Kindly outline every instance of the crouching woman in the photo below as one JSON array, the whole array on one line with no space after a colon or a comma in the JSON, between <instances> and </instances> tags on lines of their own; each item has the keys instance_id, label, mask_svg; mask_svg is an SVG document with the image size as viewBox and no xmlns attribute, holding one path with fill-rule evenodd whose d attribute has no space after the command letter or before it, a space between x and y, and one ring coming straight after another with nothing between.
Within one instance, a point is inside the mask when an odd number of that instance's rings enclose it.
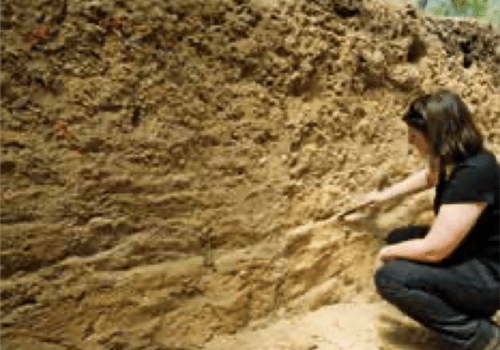
<instances>
[{"instance_id":1,"label":"crouching woman","mask_svg":"<svg viewBox=\"0 0 500 350\"><path fill-rule=\"evenodd\" d=\"M494 155L483 146L483 137L474 123L468 108L458 95L448 90L441 89L434 93L419 97L411 103L403 119L408 128L408 140L422 154L428 156L430 162L428 168L417 173L401 183L378 193L376 199L392 197L396 194L407 193L436 186L434 206L435 219L431 226L411 226L398 228L388 234L387 243L381 250L377 259L374 279L377 291L384 299L421 324L441 334L443 349L464 350L500 350L500 336L499 327L490 321L500 305L500 167Z\"/></svg>"}]
</instances>

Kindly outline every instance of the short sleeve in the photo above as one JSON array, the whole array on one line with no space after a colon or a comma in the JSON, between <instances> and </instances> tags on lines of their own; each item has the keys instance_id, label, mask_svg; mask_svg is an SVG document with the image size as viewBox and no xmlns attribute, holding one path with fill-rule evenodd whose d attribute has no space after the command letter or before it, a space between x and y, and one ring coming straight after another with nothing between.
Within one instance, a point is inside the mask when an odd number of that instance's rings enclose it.
<instances>
[{"instance_id":1,"label":"short sleeve","mask_svg":"<svg viewBox=\"0 0 500 350\"><path fill-rule=\"evenodd\" d=\"M494 177L499 175L496 169L496 163L485 157L477 157L476 161L458 165L454 175L450 180L446 187L443 191L441 199L441 204L461 203L476 202L483 201L493 206L495 200L495 192L497 185L495 182L499 180Z\"/></svg>"}]
</instances>

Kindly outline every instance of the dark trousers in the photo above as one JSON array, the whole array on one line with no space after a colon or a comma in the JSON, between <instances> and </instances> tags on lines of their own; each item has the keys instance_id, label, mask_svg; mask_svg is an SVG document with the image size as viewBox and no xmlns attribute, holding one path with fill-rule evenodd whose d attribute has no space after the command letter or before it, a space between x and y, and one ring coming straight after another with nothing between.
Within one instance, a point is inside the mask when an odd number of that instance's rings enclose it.
<instances>
[{"instance_id":1,"label":"dark trousers","mask_svg":"<svg viewBox=\"0 0 500 350\"><path fill-rule=\"evenodd\" d=\"M475 350L484 348L494 334L494 326L488 321L500 307L500 284L493 276L491 271L477 259L472 258L468 260L454 263L445 262L439 263L426 263L403 259L396 259L390 260L375 272L375 284L378 292L383 298L404 313L421 324L440 333L443 343L443 349L464 350ZM391 244L417 238L424 238L430 226L408 226L394 230L387 236L386 243Z\"/></svg>"}]
</instances>

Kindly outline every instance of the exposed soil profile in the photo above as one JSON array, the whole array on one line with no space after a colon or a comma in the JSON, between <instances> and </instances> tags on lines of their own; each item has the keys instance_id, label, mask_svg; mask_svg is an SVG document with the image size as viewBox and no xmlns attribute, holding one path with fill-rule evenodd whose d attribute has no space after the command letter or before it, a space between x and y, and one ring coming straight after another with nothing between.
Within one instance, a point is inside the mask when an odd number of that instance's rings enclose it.
<instances>
[{"instance_id":1,"label":"exposed soil profile","mask_svg":"<svg viewBox=\"0 0 500 350\"><path fill-rule=\"evenodd\" d=\"M314 224L352 206L354 195L396 183L421 167L423 160L409 148L402 113L413 98L442 86L456 91L467 102L491 150L500 156L500 33L476 20L429 17L414 5L399 5L377 0L280 0L52 1L7 0L2 3L1 60L1 302L2 349L88 350L295 349L398 349L415 334L422 335L415 349L430 349L435 338L410 322L406 332L384 338L378 346L373 334L391 326L373 312L385 307L373 286L373 261L387 231L402 225L432 222L432 190L385 206L380 214L358 213L350 220L323 226ZM296 332L290 322L297 317L302 328L309 321L312 333Z\"/></svg>"}]
</instances>

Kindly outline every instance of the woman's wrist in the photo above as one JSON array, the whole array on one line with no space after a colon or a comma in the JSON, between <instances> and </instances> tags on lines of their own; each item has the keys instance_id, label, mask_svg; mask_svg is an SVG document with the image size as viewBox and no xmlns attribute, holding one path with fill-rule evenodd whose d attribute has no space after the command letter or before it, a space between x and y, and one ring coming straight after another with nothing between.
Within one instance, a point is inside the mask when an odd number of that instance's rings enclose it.
<instances>
[{"instance_id":1,"label":"woman's wrist","mask_svg":"<svg viewBox=\"0 0 500 350\"><path fill-rule=\"evenodd\" d=\"M382 261L386 261L390 259L391 259L390 250L390 246L386 246L382 248L379 253L379 256Z\"/></svg>"}]
</instances>

